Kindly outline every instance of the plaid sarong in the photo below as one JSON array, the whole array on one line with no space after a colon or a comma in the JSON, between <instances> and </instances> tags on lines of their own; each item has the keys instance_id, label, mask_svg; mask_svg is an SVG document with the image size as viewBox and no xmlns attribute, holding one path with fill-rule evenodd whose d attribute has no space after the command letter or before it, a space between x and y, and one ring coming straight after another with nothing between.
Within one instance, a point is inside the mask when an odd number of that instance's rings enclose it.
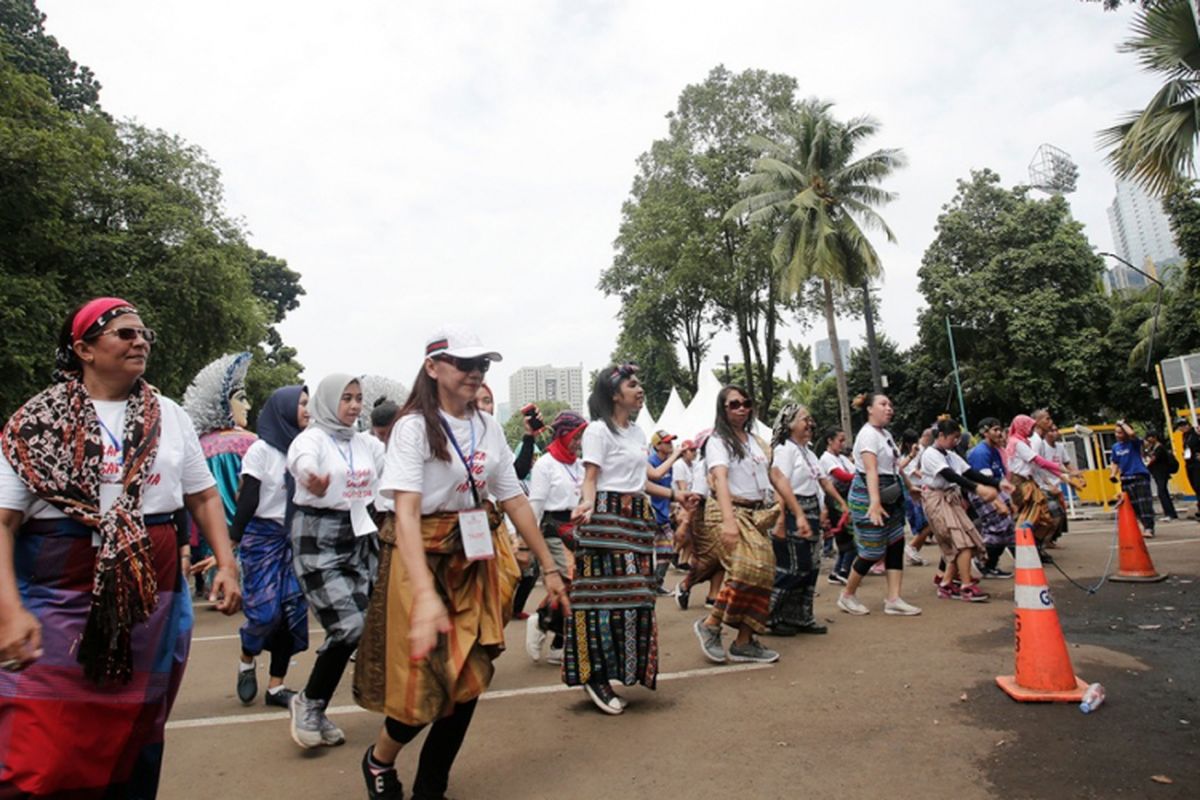
<instances>
[{"instance_id":1,"label":"plaid sarong","mask_svg":"<svg viewBox=\"0 0 1200 800\"><path fill-rule=\"evenodd\" d=\"M815 584L819 573L822 547L819 500L817 496L797 496L797 500L815 537L810 540L799 536L796 522L790 512L785 512L785 537L781 539L771 536L771 543L775 558L775 575L771 593L770 608L775 613L788 594Z\"/></svg>"},{"instance_id":2,"label":"plaid sarong","mask_svg":"<svg viewBox=\"0 0 1200 800\"><path fill-rule=\"evenodd\" d=\"M986 546L1008 546L1014 544L1015 524L1012 515L1001 514L991 502L987 502L974 493L970 493L967 497L976 516L975 524ZM1006 492L1000 491L1000 500L1011 505L1011 496Z\"/></svg>"},{"instance_id":3,"label":"plaid sarong","mask_svg":"<svg viewBox=\"0 0 1200 800\"><path fill-rule=\"evenodd\" d=\"M1121 482L1122 490L1128 494L1134 510L1146 531L1153 531L1155 527L1155 515L1152 498L1150 476L1146 474L1135 474L1127 477L1122 475Z\"/></svg>"},{"instance_id":4,"label":"plaid sarong","mask_svg":"<svg viewBox=\"0 0 1200 800\"><path fill-rule=\"evenodd\" d=\"M774 552L767 531L771 530L778 518L779 506L763 510L734 505L733 509L739 532L739 541L732 551L723 551L721 562L726 574L712 612L713 618L735 628L745 625L756 633L765 633L776 567ZM706 525L719 533L721 526L721 511L715 499L708 503Z\"/></svg>"},{"instance_id":5,"label":"plaid sarong","mask_svg":"<svg viewBox=\"0 0 1200 800\"><path fill-rule=\"evenodd\" d=\"M371 585L376 574L377 558L373 536L355 537L348 513L317 513L298 507L292 521L291 535L294 567L306 600L326 633L326 638L318 652L323 652L332 643L356 645L362 635Z\"/></svg>"}]
</instances>

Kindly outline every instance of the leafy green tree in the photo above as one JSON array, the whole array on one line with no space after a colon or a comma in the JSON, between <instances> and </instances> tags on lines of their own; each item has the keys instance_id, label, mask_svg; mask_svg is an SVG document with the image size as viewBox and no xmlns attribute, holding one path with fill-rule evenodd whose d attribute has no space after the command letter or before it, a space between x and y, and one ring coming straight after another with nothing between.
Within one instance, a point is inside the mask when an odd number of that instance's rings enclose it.
<instances>
[{"instance_id":1,"label":"leafy green tree","mask_svg":"<svg viewBox=\"0 0 1200 800\"><path fill-rule=\"evenodd\" d=\"M951 396L953 381L946 329L947 316L952 324L966 404L971 417L989 415L1004 419L1040 406L1051 406L1062 420L1092 416L1097 405L1097 387L1103 386L1114 357L1103 346L1112 310L1099 287L1102 265L1061 196L1035 201L1026 187L1004 189L996 172L981 170L958 182L957 193L938 218L935 238L923 255L919 287L928 305L919 315L919 344L910 360L915 392L908 395L920 420L930 420L944 409L943 399Z\"/></svg>"},{"instance_id":2,"label":"leafy green tree","mask_svg":"<svg viewBox=\"0 0 1200 800\"><path fill-rule=\"evenodd\" d=\"M1139 11L1132 25L1133 35L1120 46L1119 51L1134 54L1144 69L1161 78L1164 83L1144 109L1129 114L1118 124L1099 133L1101 142L1109 150L1107 159L1118 176L1134 180L1154 194L1165 194L1194 172L1195 141L1200 132L1200 39L1195 8L1189 0L1163 0Z\"/></svg>"},{"instance_id":3,"label":"leafy green tree","mask_svg":"<svg viewBox=\"0 0 1200 800\"><path fill-rule=\"evenodd\" d=\"M38 10L33 0L0 0L0 56L22 73L38 75L45 79L54 98L63 111L80 111L97 108L100 86L91 70L74 62L66 49L62 48L54 37L47 35L44 29L45 15Z\"/></svg>"},{"instance_id":4,"label":"leafy green tree","mask_svg":"<svg viewBox=\"0 0 1200 800\"><path fill-rule=\"evenodd\" d=\"M875 209L895 198L878 185L906 163L899 149L880 149L856 158L861 143L878 132L879 123L865 115L843 123L833 117L831 102L810 99L780 116L775 136L753 134L748 143L763 154L754 164L754 172L741 183L743 198L730 207L726 219L742 219L773 232L772 263L776 265L784 296L796 297L810 280L820 282L839 395L840 418L845 429L850 430L849 394L837 335L835 295L839 288L864 286L882 274L881 260L862 228L876 229L895 242L895 235Z\"/></svg>"},{"instance_id":5,"label":"leafy green tree","mask_svg":"<svg viewBox=\"0 0 1200 800\"><path fill-rule=\"evenodd\" d=\"M702 83L686 86L675 111L668 115L668 136L655 142L640 159L630 199L624 206L613 266L601 277L600 288L622 297L623 344L617 351L661 350L664 343L644 341L647 333L683 347L687 360L684 386L694 391L701 364L716 326L732 328L738 338L748 389L759 399L764 410L772 406L776 366L783 347L776 333L783 316L796 311L795 301L782 295L774 266L769 256L770 236L741 221L722 217L738 196L738 183L749 171L757 153L746 144L751 133L771 133L776 117L794 103L795 79L755 69L736 74L718 65Z\"/></svg>"}]
</instances>

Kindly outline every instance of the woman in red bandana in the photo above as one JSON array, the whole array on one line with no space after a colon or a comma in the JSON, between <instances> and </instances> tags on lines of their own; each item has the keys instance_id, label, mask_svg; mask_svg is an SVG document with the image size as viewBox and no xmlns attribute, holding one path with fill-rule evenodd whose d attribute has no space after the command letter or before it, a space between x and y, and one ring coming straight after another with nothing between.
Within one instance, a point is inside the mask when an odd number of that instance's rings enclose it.
<instances>
[{"instance_id":1,"label":"woman in red bandana","mask_svg":"<svg viewBox=\"0 0 1200 800\"><path fill-rule=\"evenodd\" d=\"M551 425L553 439L547 449L547 454L535 463L531 472L529 499L557 568L569 585L570 569L568 550L573 548L571 516L579 501L584 474L583 466L579 459L582 435L588 422L574 412L564 411L557 415ZM547 633L553 633L547 663L556 665L562 662L564 617L561 608L553 607L545 599L534 614L528 618L526 624L526 650L532 661L539 661Z\"/></svg>"},{"instance_id":2,"label":"woman in red bandana","mask_svg":"<svg viewBox=\"0 0 1200 800\"><path fill-rule=\"evenodd\" d=\"M57 383L32 398L11 417L0 436L0 735L0 797L73 798L155 798L161 765L164 727L186 663L193 615L181 566L173 514L186 505L212 547L218 564L211 597L226 615L238 611L241 595L221 502L190 419L177 404L161 396L142 378L155 336L131 304L118 298L101 298L87 303L67 319L59 343Z\"/></svg>"}]
</instances>

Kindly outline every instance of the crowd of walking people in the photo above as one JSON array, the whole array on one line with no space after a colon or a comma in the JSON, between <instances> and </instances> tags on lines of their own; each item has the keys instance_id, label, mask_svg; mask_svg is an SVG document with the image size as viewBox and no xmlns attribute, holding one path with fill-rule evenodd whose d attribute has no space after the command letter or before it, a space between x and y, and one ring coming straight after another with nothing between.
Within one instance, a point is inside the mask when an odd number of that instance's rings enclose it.
<instances>
[{"instance_id":1,"label":"crowd of walking people","mask_svg":"<svg viewBox=\"0 0 1200 800\"><path fill-rule=\"evenodd\" d=\"M0 797L154 798L158 789L165 725L187 661L192 627L191 581L226 615L244 611L239 658L229 672L241 703L258 701L257 657L270 654L264 704L288 709L290 736L301 749L329 747L347 740L325 711L352 660L354 700L384 718L374 742L363 742L362 771L368 798L403 798L396 756L428 726L409 796L440 799L514 617L524 618L523 646L531 660L551 664L601 712L619 717L632 699L621 687L657 688L659 597L672 618L686 611L703 657L712 662L773 663L782 657L765 638L827 634L813 609L823 559L841 612L913 617L923 611L903 597L905 567L926 564L920 547L932 537L940 556L933 578L937 599L987 602L983 581L1011 579L1004 560L1018 523L1029 522L1046 559L1067 525L1065 493L1082 480L1048 410L980 422L976 445L949 416L895 439L892 401L878 392L857 397L861 429L819 428L808 408L788 403L778 412L769 442L754 433L755 397L735 383L720 389L710 429L645 433L634 422L645 400L638 366L618 363L598 371L584 415L566 410L547 423L535 407L523 411L524 436L514 454L492 412L495 399L483 379L500 356L470 331L448 326L429 336L408 397L384 398L365 413L361 378L349 373L327 375L314 386L277 387L257 415L257 437L247 431L246 353L223 357L200 374L180 407L143 377L156 338L131 302L99 297L75 310L62 325L55 383L19 408L0 435L0 754ZM1111 454L1112 474L1153 536L1152 480L1169 518L1176 514L1162 480L1180 466L1155 433L1144 442L1121 420ZM285 685L292 656L308 648L310 614L324 633L311 671L295 691ZM1181 420L1189 478L1200 479L1200 436ZM530 614L523 609L540 578L545 596Z\"/></svg>"}]
</instances>

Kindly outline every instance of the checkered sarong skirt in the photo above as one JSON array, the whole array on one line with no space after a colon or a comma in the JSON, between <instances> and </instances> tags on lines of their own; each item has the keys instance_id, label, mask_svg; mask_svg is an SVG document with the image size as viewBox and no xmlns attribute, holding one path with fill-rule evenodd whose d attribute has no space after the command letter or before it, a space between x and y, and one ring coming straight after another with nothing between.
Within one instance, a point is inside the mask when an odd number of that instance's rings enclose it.
<instances>
[{"instance_id":1,"label":"checkered sarong skirt","mask_svg":"<svg viewBox=\"0 0 1200 800\"><path fill-rule=\"evenodd\" d=\"M1121 481L1122 490L1129 495L1134 510L1145 529L1154 530L1155 516L1152 498L1150 476L1146 474L1135 474L1128 476L1122 476Z\"/></svg>"},{"instance_id":2,"label":"checkered sarong skirt","mask_svg":"<svg viewBox=\"0 0 1200 800\"><path fill-rule=\"evenodd\" d=\"M353 533L348 512L338 513L297 508L292 522L291 533L294 569L306 599L326 634L325 642L317 652L322 652L332 643L356 645L362 636L370 591L377 569L377 547L374 535L358 537Z\"/></svg>"}]
</instances>

